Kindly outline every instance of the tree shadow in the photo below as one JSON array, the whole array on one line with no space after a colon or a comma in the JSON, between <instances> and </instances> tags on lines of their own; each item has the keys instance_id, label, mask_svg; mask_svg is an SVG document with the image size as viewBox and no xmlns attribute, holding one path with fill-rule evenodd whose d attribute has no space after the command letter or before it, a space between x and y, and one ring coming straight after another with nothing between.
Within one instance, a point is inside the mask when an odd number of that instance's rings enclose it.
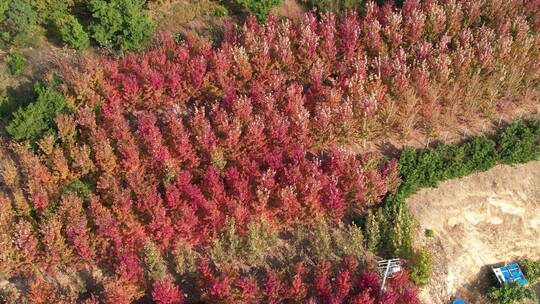
<instances>
[{"instance_id":1,"label":"tree shadow","mask_svg":"<svg viewBox=\"0 0 540 304\"><path fill-rule=\"evenodd\" d=\"M384 155L391 158L398 158L402 150L390 142L383 142L385 143L377 144L377 149Z\"/></svg>"},{"instance_id":2,"label":"tree shadow","mask_svg":"<svg viewBox=\"0 0 540 304\"><path fill-rule=\"evenodd\" d=\"M488 290L492 286L494 286L498 283L492 272L493 265L483 265L479 270L476 276L465 284L458 288L456 296L463 298L471 303L481 303L483 296Z\"/></svg>"},{"instance_id":3,"label":"tree shadow","mask_svg":"<svg viewBox=\"0 0 540 304\"><path fill-rule=\"evenodd\" d=\"M221 4L225 6L231 15L237 17L239 20L240 24L244 23L249 15L249 12L236 1L230 0L226 0L221 2Z\"/></svg>"},{"instance_id":4,"label":"tree shadow","mask_svg":"<svg viewBox=\"0 0 540 304\"><path fill-rule=\"evenodd\" d=\"M0 130L4 133L4 128L12 117L13 112L22 106L27 106L34 97L34 81L26 81L21 83L16 87L7 87L5 92L7 93L7 99L3 100L0 104Z\"/></svg>"}]
</instances>

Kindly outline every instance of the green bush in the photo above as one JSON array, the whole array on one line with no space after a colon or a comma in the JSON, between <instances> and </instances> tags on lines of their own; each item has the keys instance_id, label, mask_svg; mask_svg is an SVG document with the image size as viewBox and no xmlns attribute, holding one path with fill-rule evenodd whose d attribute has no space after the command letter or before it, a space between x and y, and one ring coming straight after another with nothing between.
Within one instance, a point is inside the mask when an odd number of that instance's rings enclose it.
<instances>
[{"instance_id":1,"label":"green bush","mask_svg":"<svg viewBox=\"0 0 540 304\"><path fill-rule=\"evenodd\" d=\"M40 138L45 133L54 128L54 119L57 113L66 111L67 107L65 98L60 93L49 87L45 88L38 84L34 86L35 100L26 106L20 108L13 114L13 118L6 127L7 132L14 138L18 140L27 140L34 141Z\"/></svg>"},{"instance_id":2,"label":"green bush","mask_svg":"<svg viewBox=\"0 0 540 304\"><path fill-rule=\"evenodd\" d=\"M61 13L68 14L68 10L74 5L74 0L32 0L32 4L36 11L39 19L42 24L53 19L55 14Z\"/></svg>"},{"instance_id":3,"label":"green bush","mask_svg":"<svg viewBox=\"0 0 540 304\"><path fill-rule=\"evenodd\" d=\"M79 22L77 18L64 12L57 12L52 16L53 23L59 36L61 40L65 43L71 48L81 50L86 49L89 45L89 37Z\"/></svg>"},{"instance_id":4,"label":"green bush","mask_svg":"<svg viewBox=\"0 0 540 304\"><path fill-rule=\"evenodd\" d=\"M362 220L367 248L387 256L398 256L413 260L409 266L411 273L411 277L418 285L427 284L428 278L428 258L426 253L413 251L412 246L412 234L414 223L408 212L405 200L421 188L426 187L436 187L440 181L466 176L474 172L489 170L499 162L508 163L518 163L540 158L540 121L534 119L526 121L516 121L504 129L491 140L483 136L474 137L462 143L451 145L441 143L432 148L426 149L404 148L399 158L399 173L402 181L396 192L385 197L385 205L374 212L370 211ZM538 276L540 265L529 263L526 268L534 279Z\"/></svg>"},{"instance_id":5,"label":"green bush","mask_svg":"<svg viewBox=\"0 0 540 304\"><path fill-rule=\"evenodd\" d=\"M7 1L4 1L0 2L0 22L2 22L5 18L6 17L5 14L8 8L9 2Z\"/></svg>"},{"instance_id":6,"label":"green bush","mask_svg":"<svg viewBox=\"0 0 540 304\"><path fill-rule=\"evenodd\" d=\"M506 127L498 139L497 143L499 151L500 159L503 163L511 164L512 163L521 163L536 159L540 156L540 147L539 143L540 135L540 122L537 120L532 120L527 122L522 120L518 120Z\"/></svg>"},{"instance_id":7,"label":"green bush","mask_svg":"<svg viewBox=\"0 0 540 304\"><path fill-rule=\"evenodd\" d=\"M1 88L0 89L0 123L7 125L12 116L12 113L18 109L21 105L21 104L20 100L16 99L9 95L7 91L5 89Z\"/></svg>"},{"instance_id":8,"label":"green bush","mask_svg":"<svg viewBox=\"0 0 540 304\"><path fill-rule=\"evenodd\" d=\"M425 236L429 238L433 238L435 235L435 231L431 229L425 229Z\"/></svg>"},{"instance_id":9,"label":"green bush","mask_svg":"<svg viewBox=\"0 0 540 304\"><path fill-rule=\"evenodd\" d=\"M432 257L430 252L426 248L422 248L414 251L409 261L409 272L411 281L416 285L422 287L427 286L431 278Z\"/></svg>"},{"instance_id":10,"label":"green bush","mask_svg":"<svg viewBox=\"0 0 540 304\"><path fill-rule=\"evenodd\" d=\"M340 253L340 256L351 256L357 258L358 260L362 260L365 254L364 239L363 233L361 228L356 225L357 224L352 223L345 228L334 233L334 238L335 246Z\"/></svg>"},{"instance_id":11,"label":"green bush","mask_svg":"<svg viewBox=\"0 0 540 304\"><path fill-rule=\"evenodd\" d=\"M6 118L9 114L13 112L14 109L13 104L10 99L7 93L8 92L6 92L2 90L0 93L0 119L2 119Z\"/></svg>"},{"instance_id":12,"label":"green bush","mask_svg":"<svg viewBox=\"0 0 540 304\"><path fill-rule=\"evenodd\" d=\"M372 252L376 252L380 250L381 243L382 231L381 231L385 226L383 222L384 218L380 211L374 212L368 209L368 213L365 217L364 224L365 246L368 250Z\"/></svg>"},{"instance_id":13,"label":"green bush","mask_svg":"<svg viewBox=\"0 0 540 304\"><path fill-rule=\"evenodd\" d=\"M475 172L488 170L496 165L498 161L509 164L525 162L540 158L540 121L533 119L528 121L519 120L514 122L506 128L492 140L482 136L474 137L461 144L449 145L442 143L431 149L417 149L408 147L402 150L399 162L399 167L402 183L394 197L399 200L403 200L414 193L421 187L435 187L441 181L465 176Z\"/></svg>"},{"instance_id":14,"label":"green bush","mask_svg":"<svg viewBox=\"0 0 540 304\"><path fill-rule=\"evenodd\" d=\"M511 283L506 283L499 287L491 287L487 294L487 297L496 304L517 304L524 303L528 300L536 300L535 292L531 289L513 282Z\"/></svg>"},{"instance_id":15,"label":"green bush","mask_svg":"<svg viewBox=\"0 0 540 304\"><path fill-rule=\"evenodd\" d=\"M317 219L317 223L313 228L313 235L310 241L310 247L312 250L311 255L315 260L320 261L328 260L332 252L332 237L329 226L326 220L322 218Z\"/></svg>"},{"instance_id":16,"label":"green bush","mask_svg":"<svg viewBox=\"0 0 540 304\"><path fill-rule=\"evenodd\" d=\"M277 245L278 241L278 237L277 232L269 227L267 222L263 219L249 223L245 234L239 236L234 219L226 220L226 224L220 236L214 239L209 252L212 259L221 265L225 265L231 263L245 262L245 264L256 266L261 266L265 260L265 255L269 250Z\"/></svg>"},{"instance_id":17,"label":"green bush","mask_svg":"<svg viewBox=\"0 0 540 304\"><path fill-rule=\"evenodd\" d=\"M272 8L276 6L281 4L283 0L234 0L236 4L247 10L256 17L258 21L262 22L265 21Z\"/></svg>"},{"instance_id":18,"label":"green bush","mask_svg":"<svg viewBox=\"0 0 540 304\"><path fill-rule=\"evenodd\" d=\"M219 17L224 17L229 15L229 12L225 6L221 5L216 5L213 12L214 16Z\"/></svg>"},{"instance_id":19,"label":"green bush","mask_svg":"<svg viewBox=\"0 0 540 304\"><path fill-rule=\"evenodd\" d=\"M540 260L536 260L536 261L529 259L521 259L519 262L520 266L521 266L525 276L531 284L535 284L539 282L540 280Z\"/></svg>"},{"instance_id":20,"label":"green bush","mask_svg":"<svg viewBox=\"0 0 540 304\"><path fill-rule=\"evenodd\" d=\"M173 257L174 269L176 273L180 276L184 276L184 275L196 273L197 268L196 264L197 258L197 253L193 250L191 246L183 242L179 242L176 246L172 253Z\"/></svg>"},{"instance_id":21,"label":"green bush","mask_svg":"<svg viewBox=\"0 0 540 304\"><path fill-rule=\"evenodd\" d=\"M350 10L357 10L363 7L365 0L305 0L304 3L310 7L315 8L321 12L330 12L339 13Z\"/></svg>"},{"instance_id":22,"label":"green bush","mask_svg":"<svg viewBox=\"0 0 540 304\"><path fill-rule=\"evenodd\" d=\"M386 199L384 205L376 210L369 210L365 218L354 221L363 228L365 247L368 251L375 252L387 256L398 256L404 258L409 258L412 254L412 242L413 238L412 233L414 227L414 223L410 215L407 207L404 201L397 200L395 196L389 195Z\"/></svg>"},{"instance_id":23,"label":"green bush","mask_svg":"<svg viewBox=\"0 0 540 304\"><path fill-rule=\"evenodd\" d=\"M6 120L13 111L15 111L16 107L15 103L12 101L7 92L2 90L1 92L0 90L0 121L5 122L4 120Z\"/></svg>"},{"instance_id":24,"label":"green bush","mask_svg":"<svg viewBox=\"0 0 540 304\"><path fill-rule=\"evenodd\" d=\"M15 76L19 76L19 75L23 74L27 67L27 63L25 58L24 57L20 52L17 51L6 57L6 62L10 71L11 74Z\"/></svg>"},{"instance_id":25,"label":"green bush","mask_svg":"<svg viewBox=\"0 0 540 304\"><path fill-rule=\"evenodd\" d=\"M144 245L143 250L143 258L146 276L152 280L161 280L167 273L167 269L165 261L161 255L159 248L151 241L147 240Z\"/></svg>"},{"instance_id":26,"label":"green bush","mask_svg":"<svg viewBox=\"0 0 540 304\"><path fill-rule=\"evenodd\" d=\"M382 225L383 229L382 244L382 248L385 253L390 256L397 256L405 258L410 258L413 252L412 246L413 240L412 231L413 233L413 221L409 213L409 211L404 201L395 201L386 205L381 209L384 225Z\"/></svg>"},{"instance_id":27,"label":"green bush","mask_svg":"<svg viewBox=\"0 0 540 304\"><path fill-rule=\"evenodd\" d=\"M210 252L213 261L217 261L218 263L223 264L229 263L239 256L242 249L242 238L237 234L236 225L234 219L228 219L223 230L221 235L213 240Z\"/></svg>"},{"instance_id":28,"label":"green bush","mask_svg":"<svg viewBox=\"0 0 540 304\"><path fill-rule=\"evenodd\" d=\"M5 44L13 44L19 46L35 45L36 39L36 35L39 31L38 24L38 16L30 0L8 0L4 7L5 10L4 19L0 26L0 30L3 32L2 39Z\"/></svg>"},{"instance_id":29,"label":"green bush","mask_svg":"<svg viewBox=\"0 0 540 304\"><path fill-rule=\"evenodd\" d=\"M435 187L440 179L442 163L442 159L435 151L427 149L425 150L419 150L407 147L402 151L399 162L399 169L402 179L402 183L399 188L396 195L405 198L417 191L418 188L423 187Z\"/></svg>"},{"instance_id":30,"label":"green bush","mask_svg":"<svg viewBox=\"0 0 540 304\"><path fill-rule=\"evenodd\" d=\"M80 48L85 45L84 38L86 35L86 44L88 44L88 36L80 25L75 17L68 12L69 8L74 5L74 0L4 0L0 5L0 38L5 46L13 45L20 46L35 46L39 43L37 38L43 33L43 25L47 28L52 28L59 33L60 38L69 45L76 48Z\"/></svg>"},{"instance_id":31,"label":"green bush","mask_svg":"<svg viewBox=\"0 0 540 304\"><path fill-rule=\"evenodd\" d=\"M496 165L498 158L497 152L495 148L495 142L489 139L484 136L478 136L469 141L464 143L462 146L465 152L465 157L464 162L466 165L466 170L463 175L449 176L449 178L453 178L459 176L464 176L469 174L475 171L485 171L491 168Z\"/></svg>"},{"instance_id":32,"label":"green bush","mask_svg":"<svg viewBox=\"0 0 540 304\"><path fill-rule=\"evenodd\" d=\"M89 0L88 5L93 18L91 24L92 37L102 46L111 49L117 49L123 51L127 51L138 50L146 45L150 37L153 28L152 24L144 10L145 0Z\"/></svg>"},{"instance_id":33,"label":"green bush","mask_svg":"<svg viewBox=\"0 0 540 304\"><path fill-rule=\"evenodd\" d=\"M72 192L76 194L80 197L84 199L85 202L89 202L91 197L95 190L95 188L93 184L86 180L75 179L68 184L64 186L64 191L68 192Z\"/></svg>"}]
</instances>

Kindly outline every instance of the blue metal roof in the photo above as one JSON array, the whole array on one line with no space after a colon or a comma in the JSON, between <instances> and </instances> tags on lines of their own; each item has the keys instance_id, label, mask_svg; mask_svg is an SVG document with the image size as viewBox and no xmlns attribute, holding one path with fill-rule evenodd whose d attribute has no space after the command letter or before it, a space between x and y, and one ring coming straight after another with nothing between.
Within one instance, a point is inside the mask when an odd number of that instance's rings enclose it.
<instances>
[{"instance_id":1,"label":"blue metal roof","mask_svg":"<svg viewBox=\"0 0 540 304\"><path fill-rule=\"evenodd\" d=\"M527 285L528 282L520 268L517 263L513 263L505 266L494 268L493 270L498 279L501 284L505 282L515 282L521 285Z\"/></svg>"}]
</instances>

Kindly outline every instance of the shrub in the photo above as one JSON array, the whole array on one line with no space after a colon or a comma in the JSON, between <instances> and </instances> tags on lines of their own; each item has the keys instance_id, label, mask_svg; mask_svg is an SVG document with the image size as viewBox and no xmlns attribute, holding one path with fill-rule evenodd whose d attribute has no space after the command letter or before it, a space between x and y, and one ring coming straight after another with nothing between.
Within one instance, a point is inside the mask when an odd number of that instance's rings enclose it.
<instances>
[{"instance_id":1,"label":"shrub","mask_svg":"<svg viewBox=\"0 0 540 304\"><path fill-rule=\"evenodd\" d=\"M48 131L53 130L54 126L54 119L57 113L63 112L67 110L66 100L60 93L49 87L43 87L37 83L34 87L35 100L26 106L20 108L13 114L13 118L6 127L7 132L14 138L18 140L27 140L34 141L39 138Z\"/></svg>"},{"instance_id":2,"label":"shrub","mask_svg":"<svg viewBox=\"0 0 540 304\"><path fill-rule=\"evenodd\" d=\"M440 178L440 170L442 166L442 162L440 156L434 151L428 149L424 150L419 150L409 147L405 147L401 153L399 161L399 171L402 178L402 182L398 190L396 195L401 197L403 199L416 192L419 187L434 187L437 185Z\"/></svg>"},{"instance_id":3,"label":"shrub","mask_svg":"<svg viewBox=\"0 0 540 304\"><path fill-rule=\"evenodd\" d=\"M317 8L318 11L323 12L328 12L341 13L350 10L357 10L363 7L365 0L305 0L304 2L310 7Z\"/></svg>"},{"instance_id":4,"label":"shrub","mask_svg":"<svg viewBox=\"0 0 540 304\"><path fill-rule=\"evenodd\" d=\"M334 235L334 239L337 249L335 253L341 253L342 256L351 256L355 258L360 260L365 254L364 241L363 233L361 228L352 223L343 230L338 230Z\"/></svg>"},{"instance_id":5,"label":"shrub","mask_svg":"<svg viewBox=\"0 0 540 304\"><path fill-rule=\"evenodd\" d=\"M525 276L529 281L531 284L535 284L539 282L540 278L540 260L533 260L525 258L518 261L523 271Z\"/></svg>"},{"instance_id":6,"label":"shrub","mask_svg":"<svg viewBox=\"0 0 540 304\"><path fill-rule=\"evenodd\" d=\"M33 0L32 4L36 11L41 24L51 20L55 18L55 15L60 14L65 15L63 16L69 15L68 10L74 5L74 1L77 1L83 4L86 0L82 1L76 0Z\"/></svg>"},{"instance_id":7,"label":"shrub","mask_svg":"<svg viewBox=\"0 0 540 304\"><path fill-rule=\"evenodd\" d=\"M146 45L150 37L153 28L152 24L144 9L145 0L114 0L110 1L100 0L90 0L88 3L92 16L91 28L92 32L92 36L100 45L110 49L117 49L123 51L131 51L140 49Z\"/></svg>"},{"instance_id":8,"label":"shrub","mask_svg":"<svg viewBox=\"0 0 540 304\"><path fill-rule=\"evenodd\" d=\"M143 250L143 255L146 274L149 279L153 281L157 281L161 280L165 277L167 270L165 262L160 252L159 248L151 241L147 240L144 245Z\"/></svg>"},{"instance_id":9,"label":"shrub","mask_svg":"<svg viewBox=\"0 0 540 304\"><path fill-rule=\"evenodd\" d=\"M16 110L17 108L17 103L11 98L10 97L6 91L2 90L0 90L0 120L8 119L12 112Z\"/></svg>"},{"instance_id":10,"label":"shrub","mask_svg":"<svg viewBox=\"0 0 540 304\"><path fill-rule=\"evenodd\" d=\"M408 266L410 278L413 283L418 286L422 287L427 286L429 282L431 277L432 257L430 252L425 248L421 248L414 251L411 257L408 262Z\"/></svg>"},{"instance_id":11,"label":"shrub","mask_svg":"<svg viewBox=\"0 0 540 304\"><path fill-rule=\"evenodd\" d=\"M245 243L242 247L247 252L242 256L245 256L247 262L251 265L257 266L262 264L264 261L265 254L267 254L270 248L274 247L278 241L277 231L268 225L268 223L264 220L257 221L253 221L247 225L248 230L245 236Z\"/></svg>"},{"instance_id":12,"label":"shrub","mask_svg":"<svg viewBox=\"0 0 540 304\"><path fill-rule=\"evenodd\" d=\"M413 238L412 234L413 230L413 220L410 215L407 207L404 201L396 201L389 203L387 201L381 211L383 215L384 221L387 224L384 227L381 238L382 242L382 248L385 253L391 256L397 256L405 258L410 258L413 252L412 245Z\"/></svg>"},{"instance_id":13,"label":"shrub","mask_svg":"<svg viewBox=\"0 0 540 304\"><path fill-rule=\"evenodd\" d=\"M487 296L490 300L494 301L494 304L518 304L525 303L526 300L536 300L535 292L531 289L513 282L508 282L499 287L493 287L488 290Z\"/></svg>"},{"instance_id":14,"label":"shrub","mask_svg":"<svg viewBox=\"0 0 540 304\"><path fill-rule=\"evenodd\" d=\"M499 136L497 142L497 146L499 150L499 156L502 162L509 164L512 163L521 163L536 159L540 156L540 122L537 120L532 120L528 122L521 120L512 122L508 127L507 126Z\"/></svg>"},{"instance_id":15,"label":"shrub","mask_svg":"<svg viewBox=\"0 0 540 304\"><path fill-rule=\"evenodd\" d=\"M276 6L281 4L283 0L234 0L236 4L246 9L257 18L257 20L261 21L265 21L272 8Z\"/></svg>"},{"instance_id":16,"label":"shrub","mask_svg":"<svg viewBox=\"0 0 540 304\"><path fill-rule=\"evenodd\" d=\"M38 42L38 36L42 35L44 25L48 28L52 28L57 32L61 39L68 43L73 43L75 39L77 47L84 45L84 36L80 33L82 28L75 17L67 11L74 5L74 0L5 0L0 2L0 38L5 46L13 44L17 46L37 46Z\"/></svg>"},{"instance_id":17,"label":"shrub","mask_svg":"<svg viewBox=\"0 0 540 304\"><path fill-rule=\"evenodd\" d=\"M232 219L228 219L226 223L221 235L213 240L212 245L210 252L212 259L218 263L223 264L228 263L235 259L239 254L240 249L241 251L242 240L240 236L236 232L237 230L235 221Z\"/></svg>"},{"instance_id":18,"label":"shrub","mask_svg":"<svg viewBox=\"0 0 540 304\"><path fill-rule=\"evenodd\" d=\"M477 136L466 142L462 145L464 152L464 156L462 160L466 169L459 173L460 174L446 175L450 178L461 177L469 174L475 171L485 171L495 166L498 160L498 155L495 146L496 146L494 141L486 138L485 136Z\"/></svg>"},{"instance_id":19,"label":"shrub","mask_svg":"<svg viewBox=\"0 0 540 304\"><path fill-rule=\"evenodd\" d=\"M433 238L435 235L435 231L431 229L425 229L425 236L429 238Z\"/></svg>"},{"instance_id":20,"label":"shrub","mask_svg":"<svg viewBox=\"0 0 540 304\"><path fill-rule=\"evenodd\" d=\"M53 22L59 35L60 39L70 47L75 49L82 50L87 48L89 44L89 38L83 27L75 16L67 14L68 13L58 12L53 15Z\"/></svg>"},{"instance_id":21,"label":"shrub","mask_svg":"<svg viewBox=\"0 0 540 304\"><path fill-rule=\"evenodd\" d=\"M312 250L311 254L315 260L319 261L328 260L332 252L332 236L327 222L323 219L319 218L316 224L313 229L314 234L311 240L311 246Z\"/></svg>"},{"instance_id":22,"label":"shrub","mask_svg":"<svg viewBox=\"0 0 540 304\"><path fill-rule=\"evenodd\" d=\"M73 192L78 195L86 201L88 202L90 200L91 196L95 189L95 187L89 182L84 180L76 179L75 179L65 186L64 189L66 191Z\"/></svg>"},{"instance_id":23,"label":"shrub","mask_svg":"<svg viewBox=\"0 0 540 304\"><path fill-rule=\"evenodd\" d=\"M517 120L507 127L492 140L482 136L473 137L462 143L451 145L440 143L433 148L423 149L418 149L407 147L402 150L399 161L399 173L402 181L395 194L390 194L386 197L384 207L373 213L368 213L364 220L365 224L364 228L368 249L403 257L411 257L412 261L410 268L411 279L419 285L428 284L430 259L425 251L412 251L412 222L405 204L405 199L423 187L435 187L440 181L464 176L476 171L484 171L496 165L499 160L506 163L513 163L522 162L538 158L540 154L540 123L536 118L528 121ZM428 229L424 233L429 237L433 236L434 232Z\"/></svg>"},{"instance_id":24,"label":"shrub","mask_svg":"<svg viewBox=\"0 0 540 304\"><path fill-rule=\"evenodd\" d=\"M5 12L5 19L0 28L4 31L3 38L4 42L8 44L14 44L18 46L26 46L35 44L36 33L39 32L38 27L39 22L37 13L32 5L31 0L7 0L7 9Z\"/></svg>"},{"instance_id":25,"label":"shrub","mask_svg":"<svg viewBox=\"0 0 540 304\"><path fill-rule=\"evenodd\" d=\"M378 209L370 210L364 218L363 223L366 247L370 251L389 256L398 256L406 259L412 256L412 244L413 236L412 234L414 222L410 215L407 207L404 201L397 200L395 195L389 194L385 200L384 205Z\"/></svg>"},{"instance_id":26,"label":"shrub","mask_svg":"<svg viewBox=\"0 0 540 304\"><path fill-rule=\"evenodd\" d=\"M3 1L1 2L0 3L0 22L2 22L5 18L6 17L5 14L8 9L10 1Z\"/></svg>"},{"instance_id":27,"label":"shrub","mask_svg":"<svg viewBox=\"0 0 540 304\"><path fill-rule=\"evenodd\" d=\"M247 226L247 231L242 235L237 235L236 226L233 220L228 220L224 229L221 235L213 240L212 246L210 252L213 260L222 265L236 261L244 262L249 265L256 266L260 266L264 261L265 256L271 248L277 244L277 231L269 226L266 220L261 219L250 222Z\"/></svg>"},{"instance_id":28,"label":"shrub","mask_svg":"<svg viewBox=\"0 0 540 304\"><path fill-rule=\"evenodd\" d=\"M196 266L197 254L187 243L183 242L179 242L173 252L174 268L175 272L179 275L191 274L196 272Z\"/></svg>"},{"instance_id":29,"label":"shrub","mask_svg":"<svg viewBox=\"0 0 540 304\"><path fill-rule=\"evenodd\" d=\"M407 147L401 152L399 166L402 183L399 188L396 195L399 199L404 199L423 187L435 187L441 181L465 176L475 171L485 171L493 167L500 160L505 163L514 163L537 159L540 155L540 124L534 119L527 122L523 121L517 121L513 123L496 136L495 141L482 136L473 137L463 143L451 145L441 143L432 149L416 149Z\"/></svg>"},{"instance_id":30,"label":"shrub","mask_svg":"<svg viewBox=\"0 0 540 304\"><path fill-rule=\"evenodd\" d=\"M23 74L27 67L27 63L25 58L19 51L15 51L10 55L6 57L6 62L10 71L12 75L17 76Z\"/></svg>"},{"instance_id":31,"label":"shrub","mask_svg":"<svg viewBox=\"0 0 540 304\"><path fill-rule=\"evenodd\" d=\"M380 248L381 240L383 236L381 231L385 226L383 222L384 219L381 212L369 210L365 218L365 228L364 226L366 239L365 241L367 250L374 252L378 252Z\"/></svg>"},{"instance_id":32,"label":"shrub","mask_svg":"<svg viewBox=\"0 0 540 304\"><path fill-rule=\"evenodd\" d=\"M334 264L347 257L351 257L361 261L365 259L367 250L364 245L364 239L362 229L354 224L346 225L333 223L327 219L321 219L313 226L296 226L291 238L293 246L279 247L279 256L283 256L286 261L293 261L305 256L307 256L316 261L328 261ZM271 261L276 261L273 255Z\"/></svg>"},{"instance_id":33,"label":"shrub","mask_svg":"<svg viewBox=\"0 0 540 304\"><path fill-rule=\"evenodd\" d=\"M217 17L224 17L229 15L229 11L227 9L224 5L219 4L215 6L213 14Z\"/></svg>"}]
</instances>

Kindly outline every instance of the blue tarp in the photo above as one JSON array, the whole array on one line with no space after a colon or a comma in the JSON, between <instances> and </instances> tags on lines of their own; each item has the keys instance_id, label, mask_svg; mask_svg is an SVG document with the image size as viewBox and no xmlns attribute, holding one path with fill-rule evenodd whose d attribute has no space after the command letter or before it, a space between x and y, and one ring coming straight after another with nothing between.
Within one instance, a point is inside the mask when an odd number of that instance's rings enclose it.
<instances>
[{"instance_id":1,"label":"blue tarp","mask_svg":"<svg viewBox=\"0 0 540 304\"><path fill-rule=\"evenodd\" d=\"M458 298L454 300L452 304L465 304L467 303L463 300Z\"/></svg>"},{"instance_id":2,"label":"blue tarp","mask_svg":"<svg viewBox=\"0 0 540 304\"><path fill-rule=\"evenodd\" d=\"M505 282L515 282L521 285L527 285L528 282L520 268L517 263L513 263L508 265L496 268L493 269L498 279L501 284Z\"/></svg>"}]
</instances>

